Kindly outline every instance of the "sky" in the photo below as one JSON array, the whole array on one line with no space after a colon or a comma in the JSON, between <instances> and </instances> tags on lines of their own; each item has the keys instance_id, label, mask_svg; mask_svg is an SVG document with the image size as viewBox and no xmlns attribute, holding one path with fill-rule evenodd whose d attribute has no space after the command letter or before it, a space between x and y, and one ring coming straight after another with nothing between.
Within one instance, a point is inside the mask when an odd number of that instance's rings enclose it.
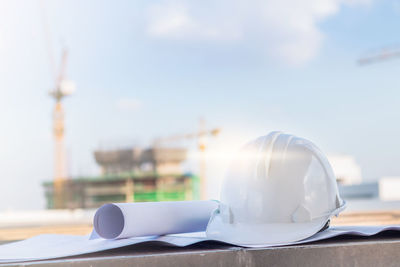
<instances>
[{"instance_id":1,"label":"sky","mask_svg":"<svg viewBox=\"0 0 400 267\"><path fill-rule=\"evenodd\" d=\"M358 65L356 60L370 51L400 44L400 0L290 0L274 1L270 0L140 1L46 1L0 0L0 209L44 209L44 196L41 183L52 179L53 169L52 109L54 104L47 92L54 87L54 75L58 72L51 65L52 56L58 67L63 47L68 47L67 78L75 82L77 91L64 101L66 116L66 144L69 175L75 176L99 174L91 152L103 144L132 143L145 146L155 137L197 131L199 118L204 118L208 126L222 128L221 136L209 141L210 151L234 151L248 140L275 130L281 130L310 139L327 154L352 154L361 167L364 180L369 181L384 176L400 176L400 125L400 82L398 78L400 58L365 66ZM223 175L224 165L209 159L210 179L217 184ZM213 197L218 186L211 184Z\"/></svg>"}]
</instances>

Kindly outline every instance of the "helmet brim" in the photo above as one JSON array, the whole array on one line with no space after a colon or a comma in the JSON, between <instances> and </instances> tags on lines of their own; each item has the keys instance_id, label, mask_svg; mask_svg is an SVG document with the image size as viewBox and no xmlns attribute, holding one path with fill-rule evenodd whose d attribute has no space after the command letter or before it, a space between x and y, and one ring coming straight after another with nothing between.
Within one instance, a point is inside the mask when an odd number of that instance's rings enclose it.
<instances>
[{"instance_id":1,"label":"helmet brim","mask_svg":"<svg viewBox=\"0 0 400 267\"><path fill-rule=\"evenodd\" d=\"M237 223L231 224L223 222L220 216L213 216L208 224L206 232L208 238L214 240L236 245L256 247L284 245L303 240L312 236L321 230L325 226L328 221L330 216L315 219L310 222L298 223L265 223L261 224Z\"/></svg>"}]
</instances>

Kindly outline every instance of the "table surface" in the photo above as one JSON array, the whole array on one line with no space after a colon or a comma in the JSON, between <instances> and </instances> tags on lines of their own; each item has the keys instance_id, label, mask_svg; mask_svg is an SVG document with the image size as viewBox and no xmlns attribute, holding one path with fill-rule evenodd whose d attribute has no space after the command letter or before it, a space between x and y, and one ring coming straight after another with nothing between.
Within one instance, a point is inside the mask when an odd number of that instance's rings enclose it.
<instances>
[{"instance_id":1,"label":"table surface","mask_svg":"<svg viewBox=\"0 0 400 267\"><path fill-rule=\"evenodd\" d=\"M202 266L210 267L215 266L293 266L400 266L400 234L396 232L387 232L373 237L340 237L308 244L268 248L246 248L231 246L216 242L205 242L187 247L181 248L160 244L141 244L95 253L53 260L37 261L14 264L6 264L0 266L78 266L152 266L189 266L193 267Z\"/></svg>"}]
</instances>

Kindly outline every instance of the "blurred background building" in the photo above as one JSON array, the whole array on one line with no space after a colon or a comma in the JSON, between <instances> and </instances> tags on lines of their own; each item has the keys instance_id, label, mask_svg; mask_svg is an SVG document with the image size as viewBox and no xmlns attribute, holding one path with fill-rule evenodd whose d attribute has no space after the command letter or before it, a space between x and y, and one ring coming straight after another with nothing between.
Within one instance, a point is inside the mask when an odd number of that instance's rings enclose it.
<instances>
[{"instance_id":1,"label":"blurred background building","mask_svg":"<svg viewBox=\"0 0 400 267\"><path fill-rule=\"evenodd\" d=\"M329 155L328 159L333 168L339 184L347 185L358 184L362 183L362 177L361 168L356 162L355 158L350 155Z\"/></svg>"},{"instance_id":2,"label":"blurred background building","mask_svg":"<svg viewBox=\"0 0 400 267\"><path fill-rule=\"evenodd\" d=\"M59 196L54 189L54 182L48 182L44 184L48 208L69 209L83 208L84 209L96 208L106 203L125 202L162 201L169 201L192 200L199 199L200 195L199 186L199 180L198 176L182 173L181 163L186 159L187 150L182 148L154 148L143 149L137 148L113 150L98 150L94 152L94 156L102 171L101 176L91 177L80 177L62 180L62 189L63 195ZM62 199L60 206L55 206L55 199Z\"/></svg>"}]
</instances>

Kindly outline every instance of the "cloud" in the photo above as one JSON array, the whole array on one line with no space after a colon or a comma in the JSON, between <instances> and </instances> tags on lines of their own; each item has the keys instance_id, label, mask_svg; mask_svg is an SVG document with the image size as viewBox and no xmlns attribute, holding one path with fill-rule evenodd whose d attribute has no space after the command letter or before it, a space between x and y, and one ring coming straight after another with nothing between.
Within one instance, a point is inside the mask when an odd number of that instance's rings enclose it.
<instances>
[{"instance_id":1,"label":"cloud","mask_svg":"<svg viewBox=\"0 0 400 267\"><path fill-rule=\"evenodd\" d=\"M373 0L279 0L207 0L199 1L177 0L175 1L161 1L150 6L147 15L147 34L153 38L178 40L215 41L235 41L248 40L261 41L268 54L291 65L296 65L305 63L316 56L323 42L324 36L318 26L319 22L338 13L343 5L351 6L366 5Z\"/></svg>"},{"instance_id":2,"label":"cloud","mask_svg":"<svg viewBox=\"0 0 400 267\"><path fill-rule=\"evenodd\" d=\"M152 5L151 5L148 12L148 26L147 31L150 36L159 38L178 39L192 39L196 40L200 39L205 40L225 40L240 39L240 30L234 27L235 21L230 21L229 24L221 22L219 18L217 17L200 18L193 15L193 11L197 8L185 1L169 1ZM217 22L218 27L214 27Z\"/></svg>"},{"instance_id":3,"label":"cloud","mask_svg":"<svg viewBox=\"0 0 400 267\"><path fill-rule=\"evenodd\" d=\"M142 102L137 99L133 98L122 98L118 100L117 99L116 105L117 109L121 111L136 111L142 108Z\"/></svg>"}]
</instances>

